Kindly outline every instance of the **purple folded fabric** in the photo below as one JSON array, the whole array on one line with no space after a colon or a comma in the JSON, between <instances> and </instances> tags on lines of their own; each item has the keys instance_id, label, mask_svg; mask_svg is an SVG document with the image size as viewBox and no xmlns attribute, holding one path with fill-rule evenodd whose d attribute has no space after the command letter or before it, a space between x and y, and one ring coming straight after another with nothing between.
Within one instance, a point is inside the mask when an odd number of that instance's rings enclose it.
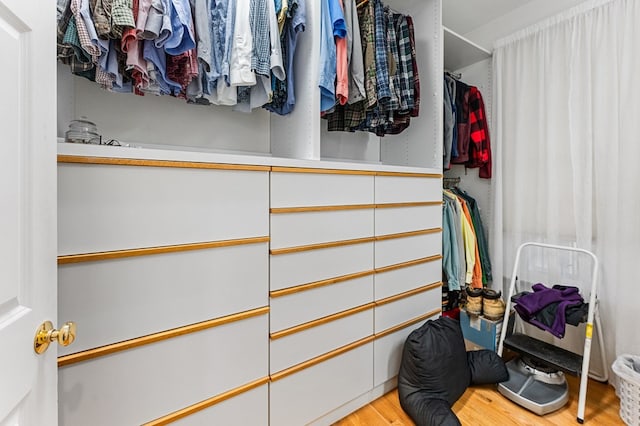
<instances>
[{"instance_id":1,"label":"purple folded fabric","mask_svg":"<svg viewBox=\"0 0 640 426\"><path fill-rule=\"evenodd\" d=\"M524 320L542 329L550 332L555 336L560 338L564 337L566 326L565 316L567 307L585 303L577 287L554 286L554 288L549 288L540 282L532 286L533 292L522 296L518 298L514 308ZM550 304L558 301L558 305L554 322L550 327L537 319L536 314Z\"/></svg>"}]
</instances>

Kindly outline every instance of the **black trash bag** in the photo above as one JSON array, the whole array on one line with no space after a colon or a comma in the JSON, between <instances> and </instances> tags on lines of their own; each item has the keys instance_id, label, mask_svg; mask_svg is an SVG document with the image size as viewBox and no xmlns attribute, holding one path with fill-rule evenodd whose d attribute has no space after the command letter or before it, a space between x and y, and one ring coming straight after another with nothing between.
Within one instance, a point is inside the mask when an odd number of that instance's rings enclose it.
<instances>
[{"instance_id":1,"label":"black trash bag","mask_svg":"<svg viewBox=\"0 0 640 426\"><path fill-rule=\"evenodd\" d=\"M467 352L467 358L471 376L471 384L475 385L492 384L503 382L509 380L509 374L505 364L501 357L491 350L480 350L476 351L471 351Z\"/></svg>"},{"instance_id":2,"label":"black trash bag","mask_svg":"<svg viewBox=\"0 0 640 426\"><path fill-rule=\"evenodd\" d=\"M417 426L461 426L460 421L450 408L450 404L447 401L439 399L434 399L420 392L417 392L410 395L404 402L403 408L415 422ZM403 404L403 399L400 403Z\"/></svg>"},{"instance_id":3,"label":"black trash bag","mask_svg":"<svg viewBox=\"0 0 640 426\"><path fill-rule=\"evenodd\" d=\"M410 398L411 394L419 392L423 398L445 400L451 407L465 391L471 382L471 375L468 365L463 335L458 321L447 317L441 317L435 320L428 321L409 335L404 345L401 364L398 379L398 391L401 404L410 417L413 410L405 408L409 401L416 401ZM425 424L414 418L415 423Z\"/></svg>"}]
</instances>

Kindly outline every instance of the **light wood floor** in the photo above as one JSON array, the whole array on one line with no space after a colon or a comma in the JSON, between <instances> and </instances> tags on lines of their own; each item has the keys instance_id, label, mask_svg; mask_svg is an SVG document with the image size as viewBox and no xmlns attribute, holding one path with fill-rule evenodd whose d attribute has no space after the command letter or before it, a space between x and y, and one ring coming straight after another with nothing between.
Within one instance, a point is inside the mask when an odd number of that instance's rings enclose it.
<instances>
[{"instance_id":1,"label":"light wood floor","mask_svg":"<svg viewBox=\"0 0 640 426\"><path fill-rule=\"evenodd\" d=\"M454 405L453 410L464 426L505 426L509 425L520 426L543 426L578 425L576 419L579 382L575 377L567 376L570 390L570 398L568 404L559 410L544 416L538 416L517 405L499 394L494 385L478 386L470 387ZM400 407L396 389L337 422L334 426L410 426L415 425ZM584 424L596 426L604 425L609 426L624 425L618 414L619 408L619 400L612 386L591 380L588 385Z\"/></svg>"}]
</instances>

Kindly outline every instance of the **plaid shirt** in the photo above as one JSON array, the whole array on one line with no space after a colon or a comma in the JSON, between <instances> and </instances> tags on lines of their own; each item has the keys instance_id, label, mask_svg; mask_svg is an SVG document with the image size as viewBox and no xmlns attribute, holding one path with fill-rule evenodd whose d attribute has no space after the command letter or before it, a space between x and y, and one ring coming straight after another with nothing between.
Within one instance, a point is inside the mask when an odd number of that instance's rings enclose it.
<instances>
[{"instance_id":1,"label":"plaid shirt","mask_svg":"<svg viewBox=\"0 0 640 426\"><path fill-rule=\"evenodd\" d=\"M387 37L388 58L389 64L389 88L391 95L388 107L389 111L395 111L400 109L400 93L399 70L400 61L399 56L396 29L394 24L393 15L389 8L385 7L384 12Z\"/></svg>"},{"instance_id":2,"label":"plaid shirt","mask_svg":"<svg viewBox=\"0 0 640 426\"><path fill-rule=\"evenodd\" d=\"M365 88L367 100L367 108L373 107L377 102L377 84L376 73L375 50L375 35L374 12L373 2L369 1L362 9L358 11L358 15L360 27L361 42L362 46L365 70Z\"/></svg>"},{"instance_id":3,"label":"plaid shirt","mask_svg":"<svg viewBox=\"0 0 640 426\"><path fill-rule=\"evenodd\" d=\"M470 87L469 94L469 125L470 129L469 160L466 164L466 167L473 168L480 168L479 173L479 177L484 178L491 178L492 171L491 168L491 150L488 124L486 120L484 103L480 91L475 87Z\"/></svg>"},{"instance_id":4,"label":"plaid shirt","mask_svg":"<svg viewBox=\"0 0 640 426\"><path fill-rule=\"evenodd\" d=\"M100 56L101 52L98 46L93 44L87 29L85 22L82 17L80 11L80 0L71 0L70 7L75 19L76 27L79 39L83 50L91 57L93 62L97 64L97 58Z\"/></svg>"},{"instance_id":5,"label":"plaid shirt","mask_svg":"<svg viewBox=\"0 0 640 426\"><path fill-rule=\"evenodd\" d=\"M70 3L67 3L58 22L57 29L57 57L60 62L69 65L72 73L76 74L80 74L88 72L94 69L95 65L82 49L78 35L73 14L70 7Z\"/></svg>"},{"instance_id":6,"label":"plaid shirt","mask_svg":"<svg viewBox=\"0 0 640 426\"><path fill-rule=\"evenodd\" d=\"M414 105L410 113L411 117L419 117L420 97L420 83L417 62L415 43L415 39L413 21L411 17L407 15L406 19L409 32L409 36L411 49L411 53L413 69L413 77Z\"/></svg>"},{"instance_id":7,"label":"plaid shirt","mask_svg":"<svg viewBox=\"0 0 640 426\"><path fill-rule=\"evenodd\" d=\"M377 102L377 96L375 52L375 37L374 8L373 1L369 1L365 6L358 10L358 16L365 74L365 87L366 99L352 104L347 104L343 106L338 105L332 113L325 114L324 118L328 120L327 127L329 131L347 131L352 132L359 129L365 120L367 115L367 110L375 106Z\"/></svg>"},{"instance_id":8,"label":"plaid shirt","mask_svg":"<svg viewBox=\"0 0 640 426\"><path fill-rule=\"evenodd\" d=\"M386 31L383 7L380 0L372 0L374 4L374 11L375 51L376 79L377 79L377 95L378 107L384 110L388 110L391 98L391 94L389 86L389 80L387 48Z\"/></svg>"},{"instance_id":9,"label":"plaid shirt","mask_svg":"<svg viewBox=\"0 0 640 426\"><path fill-rule=\"evenodd\" d=\"M121 38L124 30L131 27L135 27L135 21L133 15L132 0L113 0L111 7L111 20L112 24L111 31L112 38Z\"/></svg>"},{"instance_id":10,"label":"plaid shirt","mask_svg":"<svg viewBox=\"0 0 640 426\"><path fill-rule=\"evenodd\" d=\"M414 92L413 88L414 84L412 51L409 30L406 17L400 14L394 14L393 19L396 30L396 35L399 59L397 67L398 85L400 97L400 103L399 108L401 112L408 113L414 108Z\"/></svg>"},{"instance_id":11,"label":"plaid shirt","mask_svg":"<svg viewBox=\"0 0 640 426\"><path fill-rule=\"evenodd\" d=\"M251 68L257 75L270 76L270 55L271 51L270 40L269 19L267 5L267 0L251 0L250 5L250 25L253 38L253 52L251 60Z\"/></svg>"},{"instance_id":12,"label":"plaid shirt","mask_svg":"<svg viewBox=\"0 0 640 426\"><path fill-rule=\"evenodd\" d=\"M99 37L104 39L109 38L112 30L111 23L112 0L92 0L91 5L92 5L91 10L95 27Z\"/></svg>"},{"instance_id":13,"label":"plaid shirt","mask_svg":"<svg viewBox=\"0 0 640 426\"><path fill-rule=\"evenodd\" d=\"M410 126L410 113L414 106L413 71L413 59L411 53L410 35L406 16L399 14L393 14L392 18L395 28L396 40L398 48L398 59L396 75L399 94L399 107L390 118L393 121L385 129L385 134L399 134Z\"/></svg>"}]
</instances>

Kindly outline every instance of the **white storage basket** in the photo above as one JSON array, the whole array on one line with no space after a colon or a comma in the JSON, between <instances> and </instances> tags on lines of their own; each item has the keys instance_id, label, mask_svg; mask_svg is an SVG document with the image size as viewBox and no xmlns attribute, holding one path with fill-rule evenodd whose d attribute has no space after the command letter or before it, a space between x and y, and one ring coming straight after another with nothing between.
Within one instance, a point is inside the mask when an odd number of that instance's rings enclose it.
<instances>
[{"instance_id":1,"label":"white storage basket","mask_svg":"<svg viewBox=\"0 0 640 426\"><path fill-rule=\"evenodd\" d=\"M612 366L614 373L618 376L616 392L620 400L620 416L627 425L636 426L640 426L640 356L623 354L616 359Z\"/></svg>"}]
</instances>

